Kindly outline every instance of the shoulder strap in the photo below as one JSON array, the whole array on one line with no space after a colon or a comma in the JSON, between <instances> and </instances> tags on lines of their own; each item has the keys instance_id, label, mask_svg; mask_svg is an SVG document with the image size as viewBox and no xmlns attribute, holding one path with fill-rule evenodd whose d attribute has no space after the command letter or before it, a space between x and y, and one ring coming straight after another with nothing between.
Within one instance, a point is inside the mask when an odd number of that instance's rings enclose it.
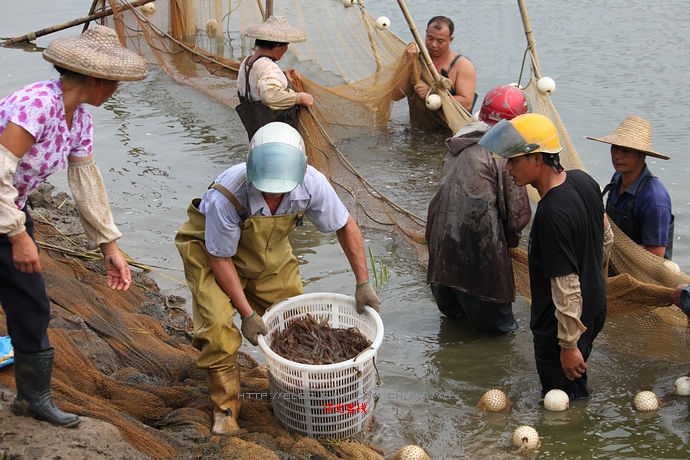
<instances>
[{"instance_id":1,"label":"shoulder strap","mask_svg":"<svg viewBox=\"0 0 690 460\"><path fill-rule=\"evenodd\" d=\"M226 188L222 185L214 181L209 187L209 189L213 188L223 194L233 205L237 211L242 222L249 218L249 215L245 208L241 205L234 195Z\"/></svg>"},{"instance_id":2,"label":"shoulder strap","mask_svg":"<svg viewBox=\"0 0 690 460\"><path fill-rule=\"evenodd\" d=\"M613 178L610 183L605 186L601 193L601 196L602 198L614 188L615 184Z\"/></svg>"},{"instance_id":3,"label":"shoulder strap","mask_svg":"<svg viewBox=\"0 0 690 460\"><path fill-rule=\"evenodd\" d=\"M448 69L448 73L452 69L457 60L463 56L459 54L451 61L451 62Z\"/></svg>"},{"instance_id":4,"label":"shoulder strap","mask_svg":"<svg viewBox=\"0 0 690 460\"><path fill-rule=\"evenodd\" d=\"M275 62L275 59L270 56L266 55L260 55L250 62L251 57L245 61L245 83L246 81L245 90L245 98L249 99L250 88L249 81L249 76L252 68L255 63L260 59L265 57L270 59Z\"/></svg>"}]
</instances>

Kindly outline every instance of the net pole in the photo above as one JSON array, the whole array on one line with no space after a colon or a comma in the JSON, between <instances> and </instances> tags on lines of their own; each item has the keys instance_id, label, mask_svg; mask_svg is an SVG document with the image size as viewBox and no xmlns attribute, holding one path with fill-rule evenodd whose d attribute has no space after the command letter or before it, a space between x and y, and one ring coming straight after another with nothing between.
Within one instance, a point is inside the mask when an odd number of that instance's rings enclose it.
<instances>
[{"instance_id":1,"label":"net pole","mask_svg":"<svg viewBox=\"0 0 690 460\"><path fill-rule=\"evenodd\" d=\"M272 14L273 16L273 0L266 0L266 5L265 10L264 21L266 21Z\"/></svg>"},{"instance_id":2,"label":"net pole","mask_svg":"<svg viewBox=\"0 0 690 460\"><path fill-rule=\"evenodd\" d=\"M113 14L113 9L108 8L103 11L96 13L64 23L43 29L18 37L0 43L0 46L6 46L27 41L33 41L38 37L46 35L65 29L89 22L93 20L102 18ZM121 7L125 10L143 5L154 0L138 0L131 3L127 3Z\"/></svg>"},{"instance_id":3,"label":"net pole","mask_svg":"<svg viewBox=\"0 0 690 460\"><path fill-rule=\"evenodd\" d=\"M532 60L535 76L537 79L541 78L541 73L534 39L532 34L532 30L527 11L525 3L525 0L518 0L518 4L520 11L524 29L527 41L527 46L532 56Z\"/></svg>"}]
</instances>

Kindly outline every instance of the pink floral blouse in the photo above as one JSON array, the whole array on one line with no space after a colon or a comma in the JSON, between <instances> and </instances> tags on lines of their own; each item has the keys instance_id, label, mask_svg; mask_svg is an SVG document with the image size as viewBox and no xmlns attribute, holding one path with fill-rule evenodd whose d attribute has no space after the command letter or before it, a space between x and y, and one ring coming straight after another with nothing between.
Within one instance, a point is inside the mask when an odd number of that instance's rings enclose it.
<instances>
[{"instance_id":1,"label":"pink floral blouse","mask_svg":"<svg viewBox=\"0 0 690 460\"><path fill-rule=\"evenodd\" d=\"M85 157L91 155L93 147L92 143L93 131L92 119L84 105L78 105L74 112L71 131L67 128L61 83L59 78L31 84L12 93L0 101L0 134L9 121L16 124L31 134L36 141L19 162L17 169L13 176L13 184L19 193L15 203L19 209L23 209L29 196L45 179L58 170L66 168L68 156Z\"/></svg>"}]
</instances>

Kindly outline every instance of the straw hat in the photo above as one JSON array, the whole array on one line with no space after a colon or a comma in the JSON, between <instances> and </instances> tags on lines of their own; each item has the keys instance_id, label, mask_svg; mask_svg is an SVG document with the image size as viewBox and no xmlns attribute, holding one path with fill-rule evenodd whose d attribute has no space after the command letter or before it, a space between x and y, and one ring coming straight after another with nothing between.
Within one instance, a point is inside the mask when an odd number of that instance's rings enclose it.
<instances>
[{"instance_id":1,"label":"straw hat","mask_svg":"<svg viewBox=\"0 0 690 460\"><path fill-rule=\"evenodd\" d=\"M118 81L134 81L143 79L147 76L146 64L143 58L120 44L117 33L112 29L104 26L96 25L77 37L54 39L43 52L44 59L58 66L71 71L96 78Z\"/></svg>"},{"instance_id":2,"label":"straw hat","mask_svg":"<svg viewBox=\"0 0 690 460\"><path fill-rule=\"evenodd\" d=\"M591 137L587 136L588 139L637 150L647 155L666 160L671 158L651 149L651 128L648 122L643 118L636 116L629 116L623 120L613 133L605 137L599 138Z\"/></svg>"},{"instance_id":3,"label":"straw hat","mask_svg":"<svg viewBox=\"0 0 690 460\"><path fill-rule=\"evenodd\" d=\"M306 41L306 36L303 31L288 24L284 17L280 16L271 15L265 22L247 27L245 31L245 35L250 38L279 43L297 43Z\"/></svg>"}]
</instances>

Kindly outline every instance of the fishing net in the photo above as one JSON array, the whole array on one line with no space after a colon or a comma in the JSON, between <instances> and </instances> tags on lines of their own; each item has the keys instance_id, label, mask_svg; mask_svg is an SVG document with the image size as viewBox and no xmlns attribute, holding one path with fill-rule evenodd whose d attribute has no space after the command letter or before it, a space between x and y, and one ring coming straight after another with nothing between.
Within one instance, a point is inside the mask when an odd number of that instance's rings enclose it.
<instances>
[{"instance_id":1,"label":"fishing net","mask_svg":"<svg viewBox=\"0 0 690 460\"><path fill-rule=\"evenodd\" d=\"M420 127L445 125L452 134L471 120L470 114L458 105L444 88L444 81L435 81L423 58L405 53L405 43L386 29L379 29L361 1L348 8L339 0L301 0L286 2L274 1L274 14L281 15L307 32L308 42L290 45L291 52L281 60L281 65L318 78L318 82L301 76L295 86L314 95L315 107L308 112L302 111L300 131L305 139L310 163L325 174L360 225L400 236L414 248L421 262L426 263L428 256L424 238L425 220L401 207L361 176L337 147L339 140L383 132L386 128L394 101L407 96L411 125ZM166 2L158 0L156 4L159 9L155 16L146 18L137 9L114 15L114 25L128 45L153 58L178 80L194 86L232 108L238 103L233 79L236 75L237 63L253 52L243 31L248 25L262 20L264 12L259 2L210 0L204 1L170 1L166 11ZM677 308L669 305L669 295L677 284L690 282L689 278L676 265L643 250L614 226L615 239L610 263L617 276L610 277L607 284L609 319L601 340L627 353L690 363L690 353L686 344L686 316ZM537 89L537 81L541 73L533 43L526 48L525 60L529 65L528 82L523 85L532 102L534 111L550 117L556 126L563 146L561 161L565 168L586 170L565 127L548 94ZM513 251L516 287L528 300L530 295L526 253L518 249ZM416 81L425 81L442 99L442 108L435 112L426 109L425 104L410 88ZM538 194L529 186L531 201L538 202ZM113 9L125 1L109 0Z\"/></svg>"},{"instance_id":2,"label":"fishing net","mask_svg":"<svg viewBox=\"0 0 690 460\"><path fill-rule=\"evenodd\" d=\"M288 434L270 413L270 401L265 398L245 398L240 423L244 429L238 437L222 438L213 443L193 441L193 453L185 441L209 438L211 407L204 376L195 369L196 351L189 346L189 324L172 324L157 299L161 294L134 286L126 293L113 293L103 286L102 279L94 273L101 265L85 265L51 251L42 251L42 261L55 314L48 334L57 348L54 382L55 400L66 410L115 423L129 442L153 458L184 457L195 458L226 454L238 458L275 458L275 450L291 451L295 458L334 458L347 452L367 449L367 458L379 455L365 447L340 443L329 451L316 441ZM314 95L315 107L300 115L300 131L306 143L309 162L325 174L359 225L403 238L415 250L421 262L426 264L425 220L395 203L359 174L336 144L342 140L386 132L393 102L407 97L413 126L445 126L450 134L471 120L469 113L459 107L418 56L405 53L406 44L387 29L379 29L360 1L348 8L339 0L275 0L273 12L306 31L308 42L290 45L290 52L280 61L283 68L294 67L301 75L295 86ZM123 10L126 0L98 0L95 10L110 6L115 14L104 23L116 29L123 43L156 64L181 83L195 87L232 109L238 104L235 81L239 62L251 53L252 41L242 35L247 26L261 21L265 12L258 0L155 0L155 15L136 9ZM687 320L678 308L667 306L670 292L678 283L690 280L678 267L641 249L614 226L615 240L610 263L618 275L609 278L607 286L609 316L600 341L625 353L690 363L685 337ZM535 111L549 116L557 127L564 149L560 159L567 169L585 169L548 94L537 91L538 62L528 48L531 63L529 80L524 88L532 100ZM266 370L248 356L240 354L243 391L267 392ZM516 287L529 300L530 296L527 255L523 249L512 250ZM442 109L431 113L411 89L412 83L422 80L442 98ZM11 370L0 370L0 383L14 388ZM56 237L55 231L39 226L46 239ZM535 203L538 197L533 189L529 194Z\"/></svg>"},{"instance_id":3,"label":"fishing net","mask_svg":"<svg viewBox=\"0 0 690 460\"><path fill-rule=\"evenodd\" d=\"M41 265L51 302L51 320L48 332L51 343L56 349L52 381L53 399L60 408L79 415L107 421L117 427L125 440L152 459L192 458L279 459L275 452L282 451L297 459L313 458L334 460L341 457L318 441L293 434L283 428L272 413L267 370L247 354L239 352L237 360L240 367L242 390L241 432L234 437L210 437L212 410L205 374L196 367L198 351L191 346L192 323L176 297L161 295L152 279L136 272L129 291L113 291L105 285L103 264L98 254L85 252L75 209L64 193L50 197L50 190L42 186L40 193L32 195L37 239L41 247ZM0 385L15 389L13 365L0 369ZM374 451L358 443L356 448L374 455ZM0 335L7 335L5 322L0 320Z\"/></svg>"}]
</instances>

